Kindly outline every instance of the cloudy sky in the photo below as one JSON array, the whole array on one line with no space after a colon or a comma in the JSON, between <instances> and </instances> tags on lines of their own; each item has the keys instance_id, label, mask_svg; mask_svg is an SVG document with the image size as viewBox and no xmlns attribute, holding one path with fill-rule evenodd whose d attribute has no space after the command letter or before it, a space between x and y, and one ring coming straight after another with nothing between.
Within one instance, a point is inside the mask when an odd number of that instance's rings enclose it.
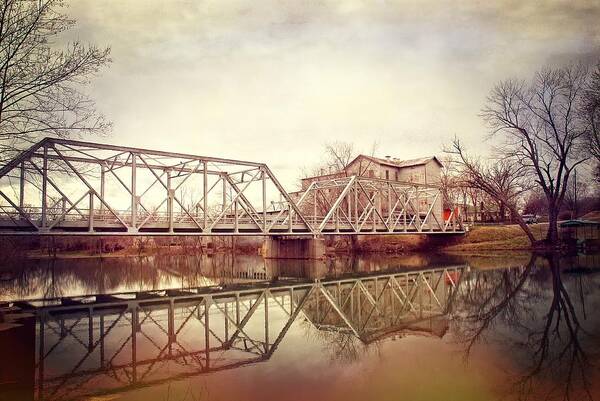
<instances>
[{"instance_id":1,"label":"cloudy sky","mask_svg":"<svg viewBox=\"0 0 600 401\"><path fill-rule=\"evenodd\" d=\"M267 162L285 184L292 186L302 167L318 163L324 143L331 141L349 141L366 153L376 140L378 155L411 158L437 153L456 133L473 149L485 150L483 139L487 131L478 114L491 87L499 80L511 77L529 78L541 65L558 65L578 60L590 61L600 57L600 1L501 1L495 2L391 1L259 0L246 2L234 0L70 0L67 11L78 23L67 36L111 48L113 64L92 82L90 90L100 110L114 123L113 134L103 142Z\"/></svg>"}]
</instances>

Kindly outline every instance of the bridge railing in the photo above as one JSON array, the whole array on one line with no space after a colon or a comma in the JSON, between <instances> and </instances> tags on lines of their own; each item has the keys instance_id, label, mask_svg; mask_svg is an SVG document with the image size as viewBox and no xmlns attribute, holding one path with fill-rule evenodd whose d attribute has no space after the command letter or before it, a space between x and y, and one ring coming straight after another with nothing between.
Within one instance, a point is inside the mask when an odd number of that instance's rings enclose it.
<instances>
[{"instance_id":1,"label":"bridge railing","mask_svg":"<svg viewBox=\"0 0 600 401\"><path fill-rule=\"evenodd\" d=\"M245 234L265 235L286 233L302 235L418 232L443 233L463 230L455 215L443 220L441 190L435 186L359 177L335 178L314 182L294 199L288 194L265 164L93 143L46 138L0 169L0 232L34 234L87 233L117 233L142 235L186 233L202 235Z\"/></svg>"},{"instance_id":2,"label":"bridge railing","mask_svg":"<svg viewBox=\"0 0 600 401\"><path fill-rule=\"evenodd\" d=\"M386 180L359 176L350 176L314 181L298 196L297 205L308 218L317 232L337 232L349 226L356 232L374 231L379 232L434 232L453 232L462 230L461 222L453 212L445 219L443 211L443 201L440 187L436 185Z\"/></svg>"}]
</instances>

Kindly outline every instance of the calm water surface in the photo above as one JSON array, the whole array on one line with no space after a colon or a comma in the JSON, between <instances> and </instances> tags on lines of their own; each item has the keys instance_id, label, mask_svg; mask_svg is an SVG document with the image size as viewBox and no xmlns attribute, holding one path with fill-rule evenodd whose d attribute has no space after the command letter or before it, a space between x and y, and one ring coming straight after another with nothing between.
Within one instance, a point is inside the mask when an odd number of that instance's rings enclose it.
<instances>
[{"instance_id":1,"label":"calm water surface","mask_svg":"<svg viewBox=\"0 0 600 401\"><path fill-rule=\"evenodd\" d=\"M600 334L600 257L593 255L572 257L517 255L459 256L417 254L394 258L343 258L321 262L264 260L258 257L222 255L209 256L47 260L7 263L0 270L0 298L6 322L0 324L0 400L461 400L575 400L600 399L599 351Z\"/></svg>"}]
</instances>

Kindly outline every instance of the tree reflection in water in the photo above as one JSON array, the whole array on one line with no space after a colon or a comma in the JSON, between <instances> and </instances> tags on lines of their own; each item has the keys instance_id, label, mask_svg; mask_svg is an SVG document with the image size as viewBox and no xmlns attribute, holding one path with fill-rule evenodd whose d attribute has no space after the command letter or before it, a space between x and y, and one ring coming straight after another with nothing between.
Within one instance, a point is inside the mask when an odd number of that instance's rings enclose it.
<instances>
[{"instance_id":1,"label":"tree reflection in water","mask_svg":"<svg viewBox=\"0 0 600 401\"><path fill-rule=\"evenodd\" d=\"M359 362L390 351L383 347L385 339L416 335L441 338L447 346L452 339L458 339L466 359L475 359L475 352L500 350L515 366L509 368L518 375L509 379L510 391L520 399L540 399L591 400L598 391L598 350L600 334L600 274L571 274L567 259L551 254L534 256L520 266L509 268L504 260L442 259L439 264L433 255L415 256L399 260L349 258L314 263L265 261L258 257L224 255L211 257L162 258L158 257L72 261L39 261L13 270L18 273L8 281L0 281L0 292L13 299L37 296L46 298L69 295L176 288L180 289L228 284L277 285L286 280L289 284L314 283L315 290L298 316L304 337L318 346L320 354L342 364ZM325 292L317 292L319 285L335 278L347 283L340 286L329 284ZM190 333L190 344L200 345L202 339ZM467 264L485 266L486 262L490 269L468 269ZM271 318L276 321L277 303L273 299ZM210 324L221 324L216 316L212 316ZM264 327L264 322L258 321L255 327ZM395 277L393 282L389 277L391 271ZM255 316L266 316L260 310ZM292 353L281 357L294 358ZM149 328L147 321L142 328Z\"/></svg>"},{"instance_id":2,"label":"tree reflection in water","mask_svg":"<svg viewBox=\"0 0 600 401\"><path fill-rule=\"evenodd\" d=\"M373 347L368 344L365 344L351 332L337 329L333 330L324 330L326 329L315 330L313 325L307 321L305 321L304 327L307 338L313 337L316 342L327 345L321 348L326 352L332 362L347 363L352 363L358 361L367 353L378 349L378 347Z\"/></svg>"},{"instance_id":3,"label":"tree reflection in water","mask_svg":"<svg viewBox=\"0 0 600 401\"><path fill-rule=\"evenodd\" d=\"M596 374L600 333L597 315L586 314L587 303L598 296L590 291L599 284L595 274L572 276L562 268L559 254L533 256L527 265L519 268L496 270L472 274L459 291L455 306L458 311L454 329L457 337L465 346L465 355L467 359L476 343L487 342L508 348L517 360L521 373L513 383L519 399L557 399L572 400L593 399L591 377Z\"/></svg>"}]
</instances>

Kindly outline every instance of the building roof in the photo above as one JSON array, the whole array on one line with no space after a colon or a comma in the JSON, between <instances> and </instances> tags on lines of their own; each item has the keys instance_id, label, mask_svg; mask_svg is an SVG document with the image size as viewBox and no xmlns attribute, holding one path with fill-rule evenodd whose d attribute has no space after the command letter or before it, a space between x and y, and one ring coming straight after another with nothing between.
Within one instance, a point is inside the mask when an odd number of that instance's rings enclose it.
<instances>
[{"instance_id":1,"label":"building roof","mask_svg":"<svg viewBox=\"0 0 600 401\"><path fill-rule=\"evenodd\" d=\"M408 167L424 165L428 163L433 160L443 167L443 165L439 159L436 156L432 156L406 160L381 158L360 154L353 160L348 165L352 164L361 158L364 158L378 164L382 165L386 165L394 167Z\"/></svg>"},{"instance_id":2,"label":"building roof","mask_svg":"<svg viewBox=\"0 0 600 401\"><path fill-rule=\"evenodd\" d=\"M393 167L400 167L400 168L417 166L424 165L428 163L433 160L438 163L441 168L443 165L439 159L435 156L424 157L422 158L404 160L396 159L389 159L379 158L362 154L358 154L352 161L348 163L347 167L351 165L361 159L366 159L374 163L381 165L385 165ZM321 174L314 176L301 178L305 180L313 179L319 177L333 177L338 176L344 172L342 171L337 171L335 172Z\"/></svg>"},{"instance_id":3,"label":"building roof","mask_svg":"<svg viewBox=\"0 0 600 401\"><path fill-rule=\"evenodd\" d=\"M320 174L312 176L306 177L301 178L301 180L305 180L317 178L325 178L323 179L330 178L336 178L344 175L343 171L336 171L336 172Z\"/></svg>"},{"instance_id":4,"label":"building roof","mask_svg":"<svg viewBox=\"0 0 600 401\"><path fill-rule=\"evenodd\" d=\"M589 220L569 220L561 223L560 222L560 227L576 227L595 226L600 226L600 222L593 221Z\"/></svg>"}]
</instances>

